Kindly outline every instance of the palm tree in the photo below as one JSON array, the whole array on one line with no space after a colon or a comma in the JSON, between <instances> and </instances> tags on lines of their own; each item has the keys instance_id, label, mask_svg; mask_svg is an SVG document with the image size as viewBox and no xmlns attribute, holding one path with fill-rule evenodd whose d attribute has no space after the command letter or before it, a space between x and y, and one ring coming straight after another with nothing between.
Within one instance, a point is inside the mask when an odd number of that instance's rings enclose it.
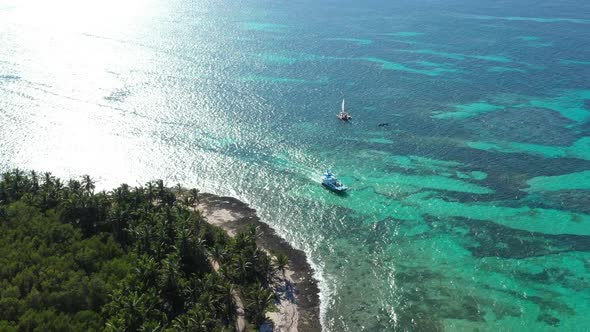
<instances>
[{"instance_id":1,"label":"palm tree","mask_svg":"<svg viewBox=\"0 0 590 332\"><path fill-rule=\"evenodd\" d=\"M165 188L163 180L160 179L156 181L157 193L159 200L162 201L164 200L166 192L166 188Z\"/></svg>"},{"instance_id":2,"label":"palm tree","mask_svg":"<svg viewBox=\"0 0 590 332\"><path fill-rule=\"evenodd\" d=\"M176 195L169 191L165 191L163 195L163 197L161 197L161 201L163 204L165 206L170 208L174 206L174 204L176 201Z\"/></svg>"},{"instance_id":3,"label":"palm tree","mask_svg":"<svg viewBox=\"0 0 590 332\"><path fill-rule=\"evenodd\" d=\"M54 186L56 193L60 194L59 193L63 188L63 184L59 178L56 178L54 181Z\"/></svg>"},{"instance_id":4,"label":"palm tree","mask_svg":"<svg viewBox=\"0 0 590 332\"><path fill-rule=\"evenodd\" d=\"M127 328L126 327L125 321L123 317L111 317L107 322L105 327L104 332L116 332L123 331Z\"/></svg>"},{"instance_id":5,"label":"palm tree","mask_svg":"<svg viewBox=\"0 0 590 332\"><path fill-rule=\"evenodd\" d=\"M63 190L63 184L59 178L55 178L54 177L52 186L49 190L48 194L49 198L49 201L51 205L50 207L54 207L58 204L59 200L63 195L62 188Z\"/></svg>"},{"instance_id":6,"label":"palm tree","mask_svg":"<svg viewBox=\"0 0 590 332\"><path fill-rule=\"evenodd\" d=\"M179 196L183 196L184 192L184 189L180 183L177 183L176 187L177 195Z\"/></svg>"},{"instance_id":7,"label":"palm tree","mask_svg":"<svg viewBox=\"0 0 590 332\"><path fill-rule=\"evenodd\" d=\"M149 201L152 202L155 196L155 188L154 183L150 181L151 182L147 182L145 186L146 186L146 193Z\"/></svg>"},{"instance_id":8,"label":"palm tree","mask_svg":"<svg viewBox=\"0 0 590 332\"><path fill-rule=\"evenodd\" d=\"M274 265L277 270L281 272L283 279L285 278L285 270L288 265L289 265L289 260L288 256L283 253L278 253L274 258Z\"/></svg>"},{"instance_id":9,"label":"palm tree","mask_svg":"<svg viewBox=\"0 0 590 332\"><path fill-rule=\"evenodd\" d=\"M215 302L218 308L221 313L221 317L227 326L234 320L234 316L236 312L236 305L234 297L236 294L234 287L231 283L224 281L218 280L216 285L215 294Z\"/></svg>"},{"instance_id":10,"label":"palm tree","mask_svg":"<svg viewBox=\"0 0 590 332\"><path fill-rule=\"evenodd\" d=\"M139 260L136 266L132 271L139 279L146 289L150 288L156 285L158 280L158 265L154 258L147 255L143 255Z\"/></svg>"},{"instance_id":11,"label":"palm tree","mask_svg":"<svg viewBox=\"0 0 590 332\"><path fill-rule=\"evenodd\" d=\"M189 190L190 204L191 206L195 204L196 203L194 202L199 203L199 195L200 191L198 189L194 188L193 188Z\"/></svg>"},{"instance_id":12,"label":"palm tree","mask_svg":"<svg viewBox=\"0 0 590 332\"><path fill-rule=\"evenodd\" d=\"M6 184L6 185L10 185L10 184L12 181L12 174L10 172L6 172L2 174L3 178L2 182Z\"/></svg>"},{"instance_id":13,"label":"palm tree","mask_svg":"<svg viewBox=\"0 0 590 332\"><path fill-rule=\"evenodd\" d=\"M145 292L140 295L137 291L132 291L128 286L123 289L116 290L111 296L111 301L104 310L112 317L107 325L107 330L120 330L137 331L141 326L153 313L154 305L156 302L156 297L150 292Z\"/></svg>"},{"instance_id":14,"label":"palm tree","mask_svg":"<svg viewBox=\"0 0 590 332\"><path fill-rule=\"evenodd\" d=\"M192 317L187 314L185 314L175 318L172 323L173 330L176 331L200 331L195 327L199 325L199 324L196 319ZM205 331L204 329L201 331Z\"/></svg>"},{"instance_id":15,"label":"palm tree","mask_svg":"<svg viewBox=\"0 0 590 332\"><path fill-rule=\"evenodd\" d=\"M186 195L183 195L182 197L182 201L181 201L184 206L189 207L192 205L191 202L190 196Z\"/></svg>"},{"instance_id":16,"label":"palm tree","mask_svg":"<svg viewBox=\"0 0 590 332\"><path fill-rule=\"evenodd\" d=\"M258 232L258 227L252 224L250 224L246 230L244 232L246 235L246 240L252 244L254 246L255 246L255 242L257 238L258 238L260 234Z\"/></svg>"},{"instance_id":17,"label":"palm tree","mask_svg":"<svg viewBox=\"0 0 590 332\"><path fill-rule=\"evenodd\" d=\"M36 172L35 171L31 171L31 187L33 194L36 194L38 192L39 188L39 180Z\"/></svg>"},{"instance_id":18,"label":"palm tree","mask_svg":"<svg viewBox=\"0 0 590 332\"><path fill-rule=\"evenodd\" d=\"M211 258L218 263L219 263L223 262L227 254L227 253L223 247L224 246L218 245L214 245L209 251Z\"/></svg>"},{"instance_id":19,"label":"palm tree","mask_svg":"<svg viewBox=\"0 0 590 332\"><path fill-rule=\"evenodd\" d=\"M178 254L174 253L167 256L161 262L162 266L160 270L160 275L157 288L159 290L160 296L163 299L170 305L170 313L179 313L184 305L184 301L182 294L184 288Z\"/></svg>"},{"instance_id":20,"label":"palm tree","mask_svg":"<svg viewBox=\"0 0 590 332\"><path fill-rule=\"evenodd\" d=\"M128 201L128 199L130 195L130 189L129 185L125 184L121 184L120 187L116 188L113 192L114 200L116 204L121 205Z\"/></svg>"},{"instance_id":21,"label":"palm tree","mask_svg":"<svg viewBox=\"0 0 590 332\"><path fill-rule=\"evenodd\" d=\"M145 321L141 326L138 331L141 332L159 332L164 330L162 326L161 327L161 322L156 321L152 320L148 320L150 321Z\"/></svg>"},{"instance_id":22,"label":"palm tree","mask_svg":"<svg viewBox=\"0 0 590 332\"><path fill-rule=\"evenodd\" d=\"M68 183L69 193L72 194L76 197L80 197L82 192L82 185L79 180L70 179Z\"/></svg>"},{"instance_id":23,"label":"palm tree","mask_svg":"<svg viewBox=\"0 0 590 332\"><path fill-rule=\"evenodd\" d=\"M237 278L242 284L246 282L245 281L249 279L250 273L252 270L253 264L248 259L245 255L240 253L235 259L232 265L234 272L237 273Z\"/></svg>"},{"instance_id":24,"label":"palm tree","mask_svg":"<svg viewBox=\"0 0 590 332\"><path fill-rule=\"evenodd\" d=\"M44 175L44 186L49 187L51 187L53 184L53 175L52 177L51 172L45 172Z\"/></svg>"},{"instance_id":25,"label":"palm tree","mask_svg":"<svg viewBox=\"0 0 590 332\"><path fill-rule=\"evenodd\" d=\"M211 317L210 313L199 305L195 305L186 314L179 316L174 319L172 326L175 331L207 332L213 330L215 322Z\"/></svg>"},{"instance_id":26,"label":"palm tree","mask_svg":"<svg viewBox=\"0 0 590 332\"><path fill-rule=\"evenodd\" d=\"M266 321L266 312L271 309L275 301L275 296L273 292L268 289L264 288L260 283L257 283L247 289L244 295L244 307L249 320L253 321L256 325L260 325Z\"/></svg>"},{"instance_id":27,"label":"palm tree","mask_svg":"<svg viewBox=\"0 0 590 332\"><path fill-rule=\"evenodd\" d=\"M1 181L0 182L0 204L6 204L9 200L9 194L7 189L7 185L4 179L4 172L3 176L3 180Z\"/></svg>"},{"instance_id":28,"label":"palm tree","mask_svg":"<svg viewBox=\"0 0 590 332\"><path fill-rule=\"evenodd\" d=\"M94 193L95 185L94 181L92 179L89 175L84 175L83 178L82 184L86 194L91 195Z\"/></svg>"},{"instance_id":29,"label":"palm tree","mask_svg":"<svg viewBox=\"0 0 590 332\"><path fill-rule=\"evenodd\" d=\"M16 168L13 172L14 178L13 184L14 188L14 194L17 196L20 190L20 186L22 181L22 172L20 169Z\"/></svg>"}]
</instances>

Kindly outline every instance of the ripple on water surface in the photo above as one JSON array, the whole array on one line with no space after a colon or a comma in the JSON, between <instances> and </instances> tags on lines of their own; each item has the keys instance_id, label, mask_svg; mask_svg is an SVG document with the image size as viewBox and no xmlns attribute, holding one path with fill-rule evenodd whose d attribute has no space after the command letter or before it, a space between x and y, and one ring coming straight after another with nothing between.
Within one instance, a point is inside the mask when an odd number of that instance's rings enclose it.
<instances>
[{"instance_id":1,"label":"ripple on water surface","mask_svg":"<svg viewBox=\"0 0 590 332\"><path fill-rule=\"evenodd\" d=\"M13 0L16 9L0 11L0 30L7 32L0 43L0 126L0 157L0 169L19 167L53 171L58 176L94 175L105 190L122 183L139 184L156 178L242 199L293 245L306 251L321 281L322 317L326 331L577 330L588 323L590 211L588 206L590 157L588 84L584 79L590 54L583 28L588 22L563 6L549 18L537 11L550 5L549 1L496 4L494 16L477 16L487 11L481 1L460 3L378 2L341 3L300 1L275 4L263 1L230 2L149 0L117 7L115 21L111 10L92 11L76 6L62 12L81 11L55 26L56 15L29 15L38 5ZM351 188L347 195L337 196L321 187L319 177L327 165ZM350 124L335 120L343 95L355 119Z\"/></svg>"}]
</instances>

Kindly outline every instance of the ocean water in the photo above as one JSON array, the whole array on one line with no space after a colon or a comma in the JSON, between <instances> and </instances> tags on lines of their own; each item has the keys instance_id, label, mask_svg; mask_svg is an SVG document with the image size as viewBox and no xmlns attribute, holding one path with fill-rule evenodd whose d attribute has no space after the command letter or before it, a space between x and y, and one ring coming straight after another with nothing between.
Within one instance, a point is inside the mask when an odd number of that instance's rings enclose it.
<instances>
[{"instance_id":1,"label":"ocean water","mask_svg":"<svg viewBox=\"0 0 590 332\"><path fill-rule=\"evenodd\" d=\"M228 1L151 0L101 1L40 1L0 0L0 170L16 167L46 171L65 177L92 174L104 190L125 182L135 186L157 178L244 200L258 210L259 216L295 247L306 251L320 281L323 325L325 331L588 331L590 320L590 1L515 0L323 1L300 0L285 2L262 0ZM351 189L347 196L338 196L320 187L320 175L328 165ZM343 95L355 120L343 124L335 118Z\"/></svg>"}]
</instances>

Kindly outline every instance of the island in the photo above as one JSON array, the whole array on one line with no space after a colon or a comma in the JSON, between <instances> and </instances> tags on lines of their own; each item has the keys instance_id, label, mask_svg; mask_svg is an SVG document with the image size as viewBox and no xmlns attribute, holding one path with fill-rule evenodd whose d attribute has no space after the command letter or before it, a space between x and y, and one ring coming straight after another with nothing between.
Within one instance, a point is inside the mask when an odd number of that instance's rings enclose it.
<instances>
[{"instance_id":1,"label":"island","mask_svg":"<svg viewBox=\"0 0 590 332\"><path fill-rule=\"evenodd\" d=\"M250 331L320 331L318 287L304 253L294 249L256 216L256 211L237 199L201 193L196 189L185 189L180 184L170 189L160 179L135 188L124 184L110 191L95 192L95 184L90 176L63 181L49 173L26 172L16 169L2 174L0 181L0 331Z\"/></svg>"}]
</instances>

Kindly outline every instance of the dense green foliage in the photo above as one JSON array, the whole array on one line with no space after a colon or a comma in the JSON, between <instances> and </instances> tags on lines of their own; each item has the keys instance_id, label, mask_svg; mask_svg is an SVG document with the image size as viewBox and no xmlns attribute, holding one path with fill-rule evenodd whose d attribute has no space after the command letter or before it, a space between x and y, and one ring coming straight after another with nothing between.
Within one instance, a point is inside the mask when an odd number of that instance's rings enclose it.
<instances>
[{"instance_id":1,"label":"dense green foliage","mask_svg":"<svg viewBox=\"0 0 590 332\"><path fill-rule=\"evenodd\" d=\"M150 331L177 330L188 331L229 331L234 329L236 314L235 295L242 299L248 321L257 325L264 320L264 313L272 306L274 295L270 288L273 270L269 256L256 246L256 229L251 229L231 239L221 230L206 223L201 215L190 208L198 199L198 190L183 191L166 188L162 181L151 182L142 187L132 188L124 184L110 192L95 193L93 180L86 175L81 181L71 180L65 185L49 173L40 176L33 172L29 174L16 170L3 174L0 183L0 331Z\"/></svg>"}]
</instances>

